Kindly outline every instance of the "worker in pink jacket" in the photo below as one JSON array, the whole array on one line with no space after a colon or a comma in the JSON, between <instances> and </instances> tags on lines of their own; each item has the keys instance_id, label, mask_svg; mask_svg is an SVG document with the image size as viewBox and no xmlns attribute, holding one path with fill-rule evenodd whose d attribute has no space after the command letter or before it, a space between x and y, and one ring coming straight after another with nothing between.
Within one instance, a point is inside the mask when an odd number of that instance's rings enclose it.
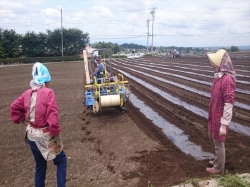
<instances>
[{"instance_id":1,"label":"worker in pink jacket","mask_svg":"<svg viewBox=\"0 0 250 187\"><path fill-rule=\"evenodd\" d=\"M26 125L26 138L29 144L34 157L36 163L35 172L35 187L45 187L45 182L47 165L47 161L52 160L57 167L57 181L58 187L66 187L66 181L67 159L63 150L63 146L60 134L61 130L58 117L58 108L54 91L49 88L48 89L51 78L50 74L48 70L43 64L37 62L33 65L32 74L33 78L30 83L31 88L26 91L10 105L10 112L13 122L18 124L22 123Z\"/></svg>"},{"instance_id":2,"label":"worker in pink jacket","mask_svg":"<svg viewBox=\"0 0 250 187\"><path fill-rule=\"evenodd\" d=\"M223 49L219 49L216 53L206 54L209 62L215 70L211 93L209 109L208 124L208 135L214 147L214 160L209 161L209 164L213 165L213 167L205 169L210 173L215 174L224 174L225 166L225 142L228 132L229 124L232 118L232 112L234 103L236 86L236 73L233 67L231 59L227 52Z\"/></svg>"}]
</instances>

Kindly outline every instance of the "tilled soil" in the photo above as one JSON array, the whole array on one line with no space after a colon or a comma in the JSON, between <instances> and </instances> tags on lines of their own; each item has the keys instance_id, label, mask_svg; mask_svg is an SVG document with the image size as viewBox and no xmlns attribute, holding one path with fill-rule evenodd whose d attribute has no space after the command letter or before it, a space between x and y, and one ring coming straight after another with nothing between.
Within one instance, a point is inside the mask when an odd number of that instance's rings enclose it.
<instances>
[{"instance_id":1,"label":"tilled soil","mask_svg":"<svg viewBox=\"0 0 250 187\"><path fill-rule=\"evenodd\" d=\"M64 145L64 150L68 158L67 186L74 187L103 186L122 187L133 186L143 187L152 185L157 186L168 186L180 183L190 178L202 178L210 175L204 170L208 166L208 160L197 160L190 155L186 154L174 144L172 140L167 138L163 131L144 115L134 104L127 100L126 104L127 112L120 112L111 108L103 109L101 114L95 115L92 111L85 108L84 93L85 78L84 73L84 67L82 62L69 62L65 63L55 63L46 65L50 71L52 78L50 87L55 91L60 112L60 123L62 127L62 134ZM136 82L132 76L136 77L181 100L207 111L208 109L209 98L155 79L149 76L127 69L129 68L204 91L209 92L211 88L207 85L201 84L157 72L144 69L150 63L151 69L191 77L195 79L212 82L212 73L201 72L194 70L194 65L200 65L199 69L212 71L204 58L189 58L171 59L163 57L150 57L138 59L121 59L113 60L112 66L131 75L125 77L129 82L129 90L166 120L182 130L184 134L189 135L189 140L201 147L203 151L212 152L212 148L207 136L207 119L181 106L174 104L169 100L154 92L151 88ZM9 115L9 104L30 86L32 64L0 67L1 80L0 107L1 134L0 138L1 144L0 155L2 159L0 166L0 186L12 187L17 186L34 186L34 161L28 145L24 143L25 126L13 124ZM230 130L226 145L226 169L231 173L243 173L250 172L250 138ZM249 110L235 106L233 120L245 126L250 127ZM46 186L56 186L56 169L52 162L48 162ZM249 72L239 72L239 74L249 76L250 67L249 59L241 59L236 58L234 62L236 70L245 70ZM194 72L206 75L211 75L211 77L205 77L164 69L168 66L178 66L189 67L190 71L176 67L170 69ZM250 105L249 95L236 92L236 101ZM250 85L239 83L236 87L250 91ZM249 77L238 77L237 80L249 81Z\"/></svg>"},{"instance_id":2,"label":"tilled soil","mask_svg":"<svg viewBox=\"0 0 250 187\"><path fill-rule=\"evenodd\" d=\"M152 59L136 59L132 60L124 59L114 60L115 66L116 68L128 73L132 76L142 80L154 86L164 92L166 92L190 104L198 107L204 110L208 111L209 98L183 89L164 82L158 81L154 78L150 77L149 75L153 75L173 82L181 84L204 91L210 92L210 86L205 85L163 74L161 72L166 72L181 75L200 80L211 82L212 80L212 72L209 78L196 75L191 75L184 72L175 72L179 69L175 67L171 70L162 69L169 65L176 66L177 63L180 67L190 67L189 72L196 72L190 69L212 70L205 59L171 59L162 57L154 58ZM130 83L130 90L165 119L183 130L185 134L189 135L189 140L202 147L202 150L212 152L211 146L207 138L207 119L196 114L192 111L185 108L180 105L176 105L170 102L169 100L154 92L150 86L145 85L143 86L132 78L128 77L127 78ZM226 168L230 173L243 172L250 172L249 145L249 137L242 135L231 130L226 141ZM183 169L193 177L197 177L197 173L199 173L199 177L204 177L208 174L204 170L207 161L198 164L197 161L193 162L185 159L185 157L177 163L183 166ZM250 69L249 59L244 59L238 60L232 59L236 61L235 70L243 70L240 74L248 76L247 78L243 77L237 77L238 80L247 81L248 79L248 84L237 83L237 88L243 89L249 92L250 88L249 79L249 75L245 74L244 71L249 71ZM249 110L236 107L234 107L234 112L233 121L249 127L250 125ZM249 101L250 95L236 92L236 101L249 105ZM161 142L165 147L169 144L162 139L162 134L160 134L153 129L151 132L155 132L154 134ZM144 68L153 65L149 71ZM196 73L208 75L208 73L200 72ZM146 125L148 129L152 129L151 125ZM165 174L170 175L172 174L164 171ZM144 75L139 72L147 73L148 75ZM153 172L149 174L153 177ZM156 175L160 178L162 175ZM154 70L158 70L159 72L155 72ZM144 125L141 129L145 129ZM198 67L191 66L193 65L198 66Z\"/></svg>"}]
</instances>

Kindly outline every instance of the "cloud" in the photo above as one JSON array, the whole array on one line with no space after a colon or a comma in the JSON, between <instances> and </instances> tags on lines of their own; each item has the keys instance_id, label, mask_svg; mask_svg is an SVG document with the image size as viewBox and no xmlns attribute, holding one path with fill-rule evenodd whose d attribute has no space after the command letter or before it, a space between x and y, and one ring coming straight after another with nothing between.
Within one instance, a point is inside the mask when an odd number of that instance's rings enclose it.
<instances>
[{"instance_id":1,"label":"cloud","mask_svg":"<svg viewBox=\"0 0 250 187\"><path fill-rule=\"evenodd\" d=\"M41 13L45 15L47 17L53 17L57 18L61 16L61 14L60 10L52 8L46 8L46 9L41 11Z\"/></svg>"},{"instance_id":2,"label":"cloud","mask_svg":"<svg viewBox=\"0 0 250 187\"><path fill-rule=\"evenodd\" d=\"M122 0L101 0L81 1L73 0L69 1L63 0L57 0L49 1L41 0L37 1L31 0L21 0L13 2L1 0L0 14L1 18L0 27L3 28L15 29L19 33L24 33L30 30L37 32L44 32L48 29L60 28L61 22L61 6L62 8L62 19L64 28L77 28L85 32L90 33L91 42L102 41L107 41L119 43L127 43L131 42L146 45L147 41L146 34L148 30L147 25L147 19L152 19L150 12L154 6L155 10L154 33L154 45L176 45L185 46L183 45L194 46L203 45L203 46L223 44L228 45L249 45L250 17L249 11L250 4L250 0L233 1L235 0L219 0L215 1L205 0L138 0L134 1ZM149 33L152 34L152 20L149 23ZM133 37L130 40L129 36Z\"/></svg>"},{"instance_id":3,"label":"cloud","mask_svg":"<svg viewBox=\"0 0 250 187\"><path fill-rule=\"evenodd\" d=\"M2 9L1 8L0 13L2 19L5 18L13 18L17 15L15 14L14 13L12 10Z\"/></svg>"},{"instance_id":4,"label":"cloud","mask_svg":"<svg viewBox=\"0 0 250 187\"><path fill-rule=\"evenodd\" d=\"M12 2L14 1L11 1L1 0L1 9L3 8L9 10L16 11L25 10L26 6L25 5L22 1L15 1L15 3Z\"/></svg>"}]
</instances>

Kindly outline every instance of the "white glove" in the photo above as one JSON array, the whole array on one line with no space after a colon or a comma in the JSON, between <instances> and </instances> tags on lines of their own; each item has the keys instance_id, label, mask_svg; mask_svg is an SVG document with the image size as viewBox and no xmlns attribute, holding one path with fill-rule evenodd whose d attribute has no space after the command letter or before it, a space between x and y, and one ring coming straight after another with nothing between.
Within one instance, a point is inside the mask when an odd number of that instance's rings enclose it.
<instances>
[{"instance_id":1,"label":"white glove","mask_svg":"<svg viewBox=\"0 0 250 187\"><path fill-rule=\"evenodd\" d=\"M228 126L221 124L219 132L219 135L226 135L226 127Z\"/></svg>"}]
</instances>

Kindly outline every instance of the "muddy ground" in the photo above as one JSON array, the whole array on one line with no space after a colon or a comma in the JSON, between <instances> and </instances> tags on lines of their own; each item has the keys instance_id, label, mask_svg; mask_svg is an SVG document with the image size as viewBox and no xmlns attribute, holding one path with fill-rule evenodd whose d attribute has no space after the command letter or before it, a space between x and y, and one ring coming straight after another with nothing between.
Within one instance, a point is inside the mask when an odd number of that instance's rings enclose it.
<instances>
[{"instance_id":1,"label":"muddy ground","mask_svg":"<svg viewBox=\"0 0 250 187\"><path fill-rule=\"evenodd\" d=\"M186 154L176 145L175 139L167 138L166 134L136 107L136 104L127 100L126 104L127 112L120 112L113 109L104 109L101 114L94 115L92 111L86 109L83 95L85 80L83 62L69 62L65 63L55 63L46 65L50 71L52 78L50 87L55 91L60 112L60 121L65 152L68 158L67 187L87 187L91 186L106 187L141 187L150 186L160 187L178 184L190 178L202 178L210 176L204 169L208 166L208 160L198 160L191 155ZM143 72L171 81L204 91L209 92L209 86L169 75L155 72L141 68L149 65L153 65L152 69L180 75L204 81L212 81L212 70L204 58L188 58L172 59L164 57L150 57L138 59L121 59L113 61L113 67L128 73L132 76L125 77L129 82L129 89L142 101L160 115L164 119L182 130L184 134L189 136L189 141L201 147L203 151L212 153L212 148L207 137L207 119L183 107L171 102L160 94L154 93L149 86L140 84L130 77L134 76L183 101L207 111L209 98L155 79L139 72ZM0 164L0 186L9 187L21 186L25 187L34 186L34 160L28 145L24 141L25 126L13 124L9 114L9 104L30 86L32 64L0 67L1 82L0 93L0 111L1 137L0 156L3 160ZM226 169L231 173L243 173L250 172L250 137L241 134L231 130L226 143ZM244 58L240 59L237 55L234 62L236 71L240 69L238 80L249 82L250 60ZM235 106L233 120L239 124L250 127L249 110ZM56 186L56 169L52 162L48 162L46 186ZM201 73L195 69L203 69L202 73L211 76L208 77L170 70L170 66L177 66L190 67L190 70L173 67L177 70ZM250 105L249 94L237 92L235 100L248 106ZM237 88L250 92L250 85L239 81ZM126 67L139 71L137 72L127 69Z\"/></svg>"}]
</instances>

